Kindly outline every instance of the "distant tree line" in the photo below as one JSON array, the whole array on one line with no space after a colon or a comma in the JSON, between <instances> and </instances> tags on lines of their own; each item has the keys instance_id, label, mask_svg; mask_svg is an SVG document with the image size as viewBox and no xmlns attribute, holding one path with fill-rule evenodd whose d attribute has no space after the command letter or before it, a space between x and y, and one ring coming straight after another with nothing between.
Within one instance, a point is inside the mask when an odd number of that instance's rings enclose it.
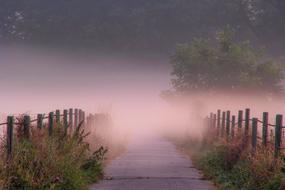
<instances>
[{"instance_id":1,"label":"distant tree line","mask_svg":"<svg viewBox=\"0 0 285 190\"><path fill-rule=\"evenodd\" d=\"M218 91L223 90L237 92L248 92L279 93L283 92L283 86L282 84L283 74L281 65L264 57L264 52L260 49L252 48L249 42L236 42L234 39L234 31L227 26L224 30L218 32L215 45L209 43L209 40L201 39L197 39L190 43L178 44L175 52L171 58L171 62L173 70L172 73L173 77L172 82L174 88L176 92L182 93ZM166 96L171 94L167 91L163 93Z\"/></svg>"},{"instance_id":2,"label":"distant tree line","mask_svg":"<svg viewBox=\"0 0 285 190\"><path fill-rule=\"evenodd\" d=\"M16 42L20 43L84 47L88 47L111 50L130 50L156 52L167 52L178 42L191 41L193 37L206 38L211 38L215 36L216 31L226 25L230 25L236 32L237 38L244 39L250 39L254 45L259 46L264 45L273 53L280 54L284 53L282 48L285 43L285 0L134 0L15 0L0 0L0 38L1 42Z\"/></svg>"}]
</instances>

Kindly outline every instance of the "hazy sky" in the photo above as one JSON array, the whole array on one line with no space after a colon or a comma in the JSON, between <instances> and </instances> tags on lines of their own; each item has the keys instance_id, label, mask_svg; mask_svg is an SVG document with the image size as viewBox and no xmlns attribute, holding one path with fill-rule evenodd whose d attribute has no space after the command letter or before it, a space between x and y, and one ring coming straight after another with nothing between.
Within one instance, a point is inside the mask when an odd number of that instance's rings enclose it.
<instances>
[{"instance_id":1,"label":"hazy sky","mask_svg":"<svg viewBox=\"0 0 285 190\"><path fill-rule=\"evenodd\" d=\"M34 113L41 112L46 112L58 108L60 109L72 107L77 107L85 109L92 112L109 109L127 104L135 106L143 102L158 101L160 91L169 88L169 66L166 59L151 58L147 59L115 57L99 56L94 53L89 55L77 55L69 53L64 54L41 51L27 51L12 49L2 49L0 52L0 84L1 90L0 109L1 113L11 113L30 112Z\"/></svg>"}]
</instances>

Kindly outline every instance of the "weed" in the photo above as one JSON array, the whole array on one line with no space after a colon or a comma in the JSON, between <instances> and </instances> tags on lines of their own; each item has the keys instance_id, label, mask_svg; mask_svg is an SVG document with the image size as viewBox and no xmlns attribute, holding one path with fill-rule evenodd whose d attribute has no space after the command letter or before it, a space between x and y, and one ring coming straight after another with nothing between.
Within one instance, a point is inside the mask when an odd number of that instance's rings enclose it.
<instances>
[{"instance_id":1,"label":"weed","mask_svg":"<svg viewBox=\"0 0 285 190\"><path fill-rule=\"evenodd\" d=\"M14 140L13 155L12 159L6 163L5 159L5 151L1 151L0 172L0 189L7 189L12 190L16 189L35 190L81 190L86 188L89 183L96 181L102 177L102 162L107 151L105 148L101 147L99 149L92 153L86 139L88 135L80 125L71 133L67 134L62 125L58 124L54 131L53 135L49 137L47 130L43 129L41 130L31 127L30 135L29 139L23 138L22 129L21 125L17 126ZM21 122L21 118L17 120Z\"/></svg>"},{"instance_id":2,"label":"weed","mask_svg":"<svg viewBox=\"0 0 285 190\"><path fill-rule=\"evenodd\" d=\"M195 166L202 170L206 178L213 180L222 190L281 190L285 189L285 176L283 172L285 164L283 159L278 159L274 158L274 150L269 146L266 148L262 146L257 147L256 153L253 153L249 144L245 139L238 135L235 139L225 140L221 139L207 138L201 139L203 140L192 139L188 137L182 138L170 138L178 147L191 156L194 162Z\"/></svg>"}]
</instances>

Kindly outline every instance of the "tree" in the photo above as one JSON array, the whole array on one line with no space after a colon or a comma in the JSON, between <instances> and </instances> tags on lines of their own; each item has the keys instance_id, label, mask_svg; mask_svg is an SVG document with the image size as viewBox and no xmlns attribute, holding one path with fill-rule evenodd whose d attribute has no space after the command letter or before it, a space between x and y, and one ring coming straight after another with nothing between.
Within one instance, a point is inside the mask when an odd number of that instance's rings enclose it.
<instances>
[{"instance_id":1,"label":"tree","mask_svg":"<svg viewBox=\"0 0 285 190\"><path fill-rule=\"evenodd\" d=\"M211 38L215 36L215 31L226 25L229 25L236 30L239 38L251 40L253 45L258 46L266 46L273 55L280 55L284 54L285 34L285 11L283 11L285 6L284 0L134 0L31 0L0 0L0 41L19 41L22 43L32 44L34 43L46 45L77 47L82 46L87 48L92 47L101 50L107 49L113 51L125 50L128 51L136 51L140 53L168 53L177 42L190 41L193 37L206 38Z\"/></svg>"},{"instance_id":2,"label":"tree","mask_svg":"<svg viewBox=\"0 0 285 190\"><path fill-rule=\"evenodd\" d=\"M172 81L173 86L177 91L184 92L199 90L216 90L223 89L230 90L253 89L253 90L262 89L271 92L281 92L283 87L279 85L282 79L282 71L279 65L271 61L263 61L262 51L253 49L248 42L244 42L238 43L234 41L234 32L228 26L223 30L217 33L217 45L212 45L208 40L198 39L194 40L192 43L178 44L175 52L171 59L172 68L173 68L172 74L174 77Z\"/></svg>"}]
</instances>

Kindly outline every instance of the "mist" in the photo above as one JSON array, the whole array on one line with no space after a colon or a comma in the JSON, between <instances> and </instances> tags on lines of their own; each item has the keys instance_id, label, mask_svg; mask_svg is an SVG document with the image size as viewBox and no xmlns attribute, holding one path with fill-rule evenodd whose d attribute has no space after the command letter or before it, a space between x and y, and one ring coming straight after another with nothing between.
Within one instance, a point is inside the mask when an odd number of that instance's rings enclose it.
<instances>
[{"instance_id":1,"label":"mist","mask_svg":"<svg viewBox=\"0 0 285 190\"><path fill-rule=\"evenodd\" d=\"M174 103L161 98L160 94L163 90L171 88L171 69L166 57L150 57L112 56L87 52L85 54L26 48L2 48L0 58L1 69L0 74L1 98L0 102L2 119L5 115L26 113L32 115L39 113L45 113L57 109L78 108L83 109L88 113L110 113L115 125L122 130L131 131L135 130L142 131L150 129L161 132L180 133L188 133L192 135L201 135L202 127L202 120L211 112L215 112L219 109L232 111L233 113L246 108L252 108L252 116L261 116L263 111L268 111L272 115L284 112L284 108L280 104L283 98L250 93L245 91L241 93L235 93L223 91L212 93L192 93L191 95L177 98Z\"/></svg>"},{"instance_id":2,"label":"mist","mask_svg":"<svg viewBox=\"0 0 285 190\"><path fill-rule=\"evenodd\" d=\"M285 51L284 18L285 0L237 0L233 1L209 0L96 0L31 0L27 1L3 0L0 5L0 189L68 189L72 190L91 189L101 190L134 189L138 190L179 189L211 190L218 189L266 189L274 187L285 190L284 155L284 142L285 84L284 59ZM223 118L208 117L222 110Z\"/></svg>"},{"instance_id":3,"label":"mist","mask_svg":"<svg viewBox=\"0 0 285 190\"><path fill-rule=\"evenodd\" d=\"M134 129L139 129L156 127L161 116L160 112L167 103L159 97L161 90L170 88L170 68L166 61L166 57L152 58L124 56L113 56L93 53L63 52L53 50L17 47L9 48L2 47L0 55L0 85L2 90L0 102L1 108L1 121L5 121L7 115L13 115L28 114L35 118L37 113L46 113L59 109L79 108L87 112L85 114L104 113L110 114L114 124L114 133L120 133L122 137Z\"/></svg>"},{"instance_id":4,"label":"mist","mask_svg":"<svg viewBox=\"0 0 285 190\"><path fill-rule=\"evenodd\" d=\"M79 106L91 112L99 109L115 107L123 102L134 106L144 99L146 103L152 101L150 98L157 99L161 89L169 88L169 66L162 60L152 59L146 60L136 58L116 57L112 57L105 55L95 55L97 54L85 55L63 54L52 52L25 50L2 50L0 56L1 72L1 83L2 93L1 104L6 113L21 112L41 112L59 108L77 107Z\"/></svg>"}]
</instances>

